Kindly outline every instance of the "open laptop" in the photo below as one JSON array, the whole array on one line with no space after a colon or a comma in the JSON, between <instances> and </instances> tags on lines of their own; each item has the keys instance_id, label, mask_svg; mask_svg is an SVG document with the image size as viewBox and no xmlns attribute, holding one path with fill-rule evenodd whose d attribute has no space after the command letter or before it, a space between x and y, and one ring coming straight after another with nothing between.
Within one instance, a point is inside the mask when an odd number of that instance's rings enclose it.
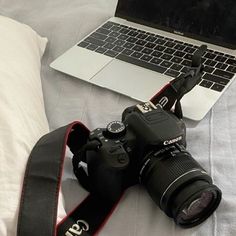
<instances>
[{"instance_id":1,"label":"open laptop","mask_svg":"<svg viewBox=\"0 0 236 236\"><path fill-rule=\"evenodd\" d=\"M94 84L120 93L141 101L147 101L169 81L185 72L191 64L191 58L197 47L207 43L208 49L203 58L205 71L201 81L192 91L183 98L182 103L184 116L193 120L201 120L230 85L235 78L236 68L236 1L231 0L118 0L115 16L100 26L62 55L52 62L51 67L57 70Z\"/></svg>"}]
</instances>

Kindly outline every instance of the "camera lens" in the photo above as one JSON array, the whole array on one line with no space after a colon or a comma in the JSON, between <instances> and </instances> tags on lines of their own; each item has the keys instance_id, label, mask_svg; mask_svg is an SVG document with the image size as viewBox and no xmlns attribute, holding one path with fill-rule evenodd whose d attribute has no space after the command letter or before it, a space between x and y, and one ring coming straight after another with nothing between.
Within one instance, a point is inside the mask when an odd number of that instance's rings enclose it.
<instances>
[{"instance_id":1,"label":"camera lens","mask_svg":"<svg viewBox=\"0 0 236 236\"><path fill-rule=\"evenodd\" d=\"M216 186L212 184L212 179L199 164L192 157L185 149L184 147L177 144L174 144L163 148L163 149L149 153L144 159L143 165L140 170L140 180L144 185L152 198L168 216L173 218L176 223L182 227L188 228L200 224L212 214L219 204L221 200L221 191Z\"/></svg>"},{"instance_id":2,"label":"camera lens","mask_svg":"<svg viewBox=\"0 0 236 236\"><path fill-rule=\"evenodd\" d=\"M182 209L180 213L178 214L177 219L178 222L182 222L184 223L186 221L195 219L201 213L209 207L213 199L213 193L209 191L207 191L200 194L202 195L199 198L195 199Z\"/></svg>"},{"instance_id":3,"label":"camera lens","mask_svg":"<svg viewBox=\"0 0 236 236\"><path fill-rule=\"evenodd\" d=\"M221 193L219 189L214 185L208 183L208 182L202 180L198 180L186 186L181 188L176 192L172 198L172 203L170 203L171 207L172 215L176 223L181 226L186 228L195 226L199 224L209 217L212 214L219 204L221 199Z\"/></svg>"}]
</instances>

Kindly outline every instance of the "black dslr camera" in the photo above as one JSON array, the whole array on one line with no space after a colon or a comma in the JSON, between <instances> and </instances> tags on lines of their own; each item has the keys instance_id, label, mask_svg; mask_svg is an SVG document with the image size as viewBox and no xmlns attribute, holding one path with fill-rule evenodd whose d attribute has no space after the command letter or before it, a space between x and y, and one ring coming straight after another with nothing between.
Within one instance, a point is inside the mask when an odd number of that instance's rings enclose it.
<instances>
[{"instance_id":1,"label":"black dslr camera","mask_svg":"<svg viewBox=\"0 0 236 236\"><path fill-rule=\"evenodd\" d=\"M87 162L87 172L89 180L85 181L80 168L74 168L75 173L82 185L92 193L104 199L111 201L117 201L127 187L140 183L144 185L153 200L168 216L173 218L177 224L183 227L191 227L199 224L212 214L219 204L221 199L221 192L216 186L212 184L212 179L206 172L192 157L190 153L186 151L185 128L183 121L177 118L172 112L168 112L150 102L128 108L123 112L122 121L114 121L108 124L106 128L98 128L91 132L87 143L80 151L78 155L82 156L81 165L83 167L83 162ZM74 167L79 164L74 157Z\"/></svg>"},{"instance_id":2,"label":"black dslr camera","mask_svg":"<svg viewBox=\"0 0 236 236\"><path fill-rule=\"evenodd\" d=\"M127 187L140 183L144 185L153 200L168 216L173 218L176 223L182 227L188 228L199 224L209 217L218 206L221 200L221 192L219 188L212 184L212 179L186 149L186 130L185 125L181 118L182 112L180 104L180 100L184 94L191 90L201 79L202 72L201 57L204 52L205 48L201 46L193 58L191 70L185 75L170 82L167 89L161 90L161 96L154 98L156 106L151 102L141 104L127 108L122 115L122 122L118 121L114 121L108 124L106 128L98 128L91 132L86 144L83 146L73 158L73 162L74 172L80 183L84 187L91 193L107 201L117 201ZM170 110L175 103L175 112Z\"/></svg>"}]
</instances>

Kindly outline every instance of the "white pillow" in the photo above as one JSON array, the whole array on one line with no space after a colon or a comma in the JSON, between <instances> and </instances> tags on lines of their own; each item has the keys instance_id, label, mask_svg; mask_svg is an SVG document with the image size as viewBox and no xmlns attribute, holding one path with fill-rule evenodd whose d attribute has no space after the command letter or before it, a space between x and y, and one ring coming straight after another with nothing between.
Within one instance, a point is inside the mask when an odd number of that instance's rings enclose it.
<instances>
[{"instance_id":1,"label":"white pillow","mask_svg":"<svg viewBox=\"0 0 236 236\"><path fill-rule=\"evenodd\" d=\"M44 106L40 75L41 59L47 43L47 39L40 36L28 26L17 22L6 17L0 16L0 236L15 236L16 232L18 211L19 204L24 173L28 157L34 145L40 137L49 131L48 123L46 118ZM62 204L60 203L61 208L58 214L64 215Z\"/></svg>"}]
</instances>

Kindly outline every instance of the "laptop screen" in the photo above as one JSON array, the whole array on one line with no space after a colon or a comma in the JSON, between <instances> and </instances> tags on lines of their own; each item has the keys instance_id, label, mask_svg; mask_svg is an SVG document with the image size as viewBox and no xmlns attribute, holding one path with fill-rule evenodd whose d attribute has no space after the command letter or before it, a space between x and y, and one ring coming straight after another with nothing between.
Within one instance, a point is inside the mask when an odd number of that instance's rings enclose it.
<instances>
[{"instance_id":1,"label":"laptop screen","mask_svg":"<svg viewBox=\"0 0 236 236\"><path fill-rule=\"evenodd\" d=\"M156 28L179 34L222 46L234 49L236 48L236 0L119 0L116 11L116 16L130 20L134 22L150 26Z\"/></svg>"}]
</instances>

